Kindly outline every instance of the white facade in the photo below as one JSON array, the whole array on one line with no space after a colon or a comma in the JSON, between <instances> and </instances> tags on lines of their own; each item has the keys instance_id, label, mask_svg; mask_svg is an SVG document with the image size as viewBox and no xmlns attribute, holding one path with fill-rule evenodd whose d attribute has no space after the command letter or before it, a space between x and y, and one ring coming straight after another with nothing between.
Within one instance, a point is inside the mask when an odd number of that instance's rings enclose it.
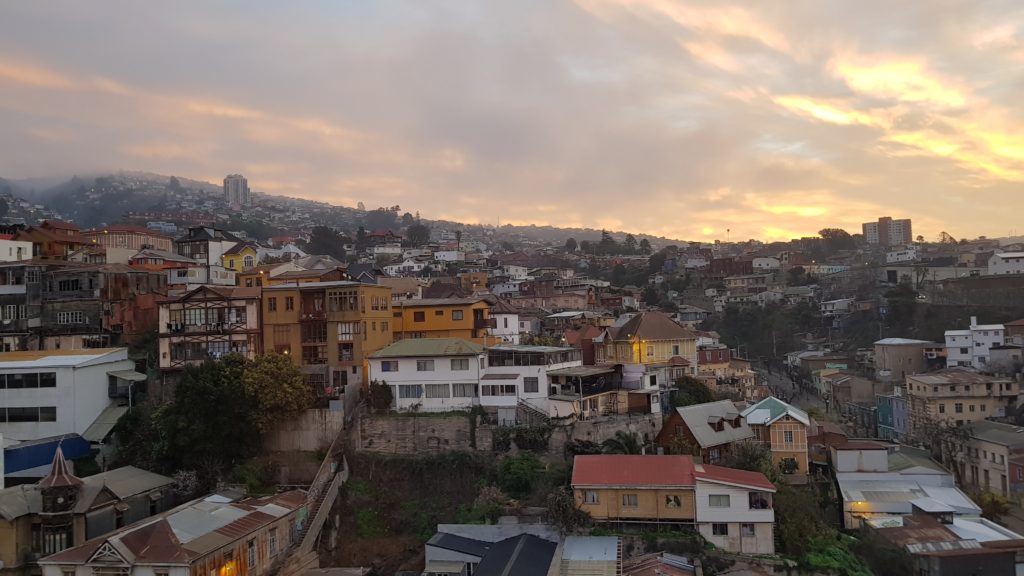
<instances>
[{"instance_id":1,"label":"white facade","mask_svg":"<svg viewBox=\"0 0 1024 576\"><path fill-rule=\"evenodd\" d=\"M393 401L392 406L399 411L415 410L427 412L441 412L457 410L467 410L480 403L479 392L480 379L486 362L486 353L476 355L393 358L370 358L369 363L369 380L385 382L392 387Z\"/></svg>"},{"instance_id":2,"label":"white facade","mask_svg":"<svg viewBox=\"0 0 1024 576\"><path fill-rule=\"evenodd\" d=\"M883 446L882 449L872 450L863 449L851 450L833 449L834 466L836 473L853 472L888 472L888 452Z\"/></svg>"},{"instance_id":3,"label":"white facade","mask_svg":"<svg viewBox=\"0 0 1024 576\"><path fill-rule=\"evenodd\" d=\"M891 264L905 262L911 262L917 260L917 251L916 247L908 247L908 248L887 252L886 259L887 264Z\"/></svg>"},{"instance_id":4,"label":"white facade","mask_svg":"<svg viewBox=\"0 0 1024 576\"><path fill-rule=\"evenodd\" d=\"M251 202L251 195L247 180L244 176L237 174L233 174L225 177L223 183L224 198L227 203L233 206L249 206Z\"/></svg>"},{"instance_id":5,"label":"white facade","mask_svg":"<svg viewBox=\"0 0 1024 576\"><path fill-rule=\"evenodd\" d=\"M433 254L434 259L439 262L458 262L465 261L465 252L454 250L444 250L442 251L435 251Z\"/></svg>"},{"instance_id":6,"label":"white facade","mask_svg":"<svg viewBox=\"0 0 1024 576\"><path fill-rule=\"evenodd\" d=\"M418 273L427 267L427 263L410 258L403 261L403 262L385 266L383 269L389 276L398 276Z\"/></svg>"},{"instance_id":7,"label":"white facade","mask_svg":"<svg viewBox=\"0 0 1024 576\"><path fill-rule=\"evenodd\" d=\"M380 244L382 245L373 246L370 251L374 256L385 255L401 255L403 251L401 244Z\"/></svg>"},{"instance_id":8,"label":"white facade","mask_svg":"<svg viewBox=\"0 0 1024 576\"><path fill-rule=\"evenodd\" d=\"M966 330L946 330L945 335L945 342L947 353L947 367L963 366L984 369L989 362L990 350L993 346L999 346L1005 344L1005 329L1003 325L978 325L976 317L971 317L971 326Z\"/></svg>"},{"instance_id":9,"label":"white facade","mask_svg":"<svg viewBox=\"0 0 1024 576\"><path fill-rule=\"evenodd\" d=\"M768 271L777 270L781 267L781 263L779 259L770 257L758 257L753 259L752 264L754 271Z\"/></svg>"},{"instance_id":10,"label":"white facade","mask_svg":"<svg viewBox=\"0 0 1024 576\"><path fill-rule=\"evenodd\" d=\"M528 278L528 268L516 265L504 265L502 268L505 275L512 280L524 280Z\"/></svg>"},{"instance_id":11,"label":"white facade","mask_svg":"<svg viewBox=\"0 0 1024 576\"><path fill-rule=\"evenodd\" d=\"M695 489L696 508L695 512L698 531L710 542L717 547L733 552L753 554L773 554L775 550L773 533L774 511L771 507L772 495L769 491L760 491L750 488L698 479ZM769 503L767 508L754 508L752 501Z\"/></svg>"},{"instance_id":12,"label":"white facade","mask_svg":"<svg viewBox=\"0 0 1024 576\"><path fill-rule=\"evenodd\" d=\"M992 254L988 262L988 275L1011 274L1024 274L1024 252L1007 252L1003 253Z\"/></svg>"},{"instance_id":13,"label":"white facade","mask_svg":"<svg viewBox=\"0 0 1024 576\"><path fill-rule=\"evenodd\" d=\"M519 318L518 314L506 313L496 313L492 312L490 316L495 322L495 327L487 330L489 337L493 337L497 342L507 344L520 344Z\"/></svg>"},{"instance_id":14,"label":"white facade","mask_svg":"<svg viewBox=\"0 0 1024 576\"><path fill-rule=\"evenodd\" d=\"M823 316L832 316L849 314L854 301L853 299L838 299L836 300L822 302L820 305L820 311Z\"/></svg>"},{"instance_id":15,"label":"white facade","mask_svg":"<svg viewBox=\"0 0 1024 576\"><path fill-rule=\"evenodd\" d=\"M184 268L172 268L167 270L167 285L172 286L185 285L189 288L202 285L236 286L236 272L220 266L191 266Z\"/></svg>"},{"instance_id":16,"label":"white facade","mask_svg":"<svg viewBox=\"0 0 1024 576\"><path fill-rule=\"evenodd\" d=\"M32 246L32 242L8 240L0 240L0 262L11 262L31 259L33 254Z\"/></svg>"},{"instance_id":17,"label":"white facade","mask_svg":"<svg viewBox=\"0 0 1024 576\"><path fill-rule=\"evenodd\" d=\"M11 440L27 441L65 434L82 434L112 402L108 390L109 372L135 369L135 362L128 359L127 348L67 351L33 352L14 353L16 359L6 360L7 354L0 354L0 384L0 434Z\"/></svg>"}]
</instances>

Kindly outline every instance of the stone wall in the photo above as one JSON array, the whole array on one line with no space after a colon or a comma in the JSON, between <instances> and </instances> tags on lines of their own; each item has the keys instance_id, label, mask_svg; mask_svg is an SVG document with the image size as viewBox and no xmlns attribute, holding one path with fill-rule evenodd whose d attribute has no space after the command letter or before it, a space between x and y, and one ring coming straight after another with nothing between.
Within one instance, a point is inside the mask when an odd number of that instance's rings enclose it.
<instances>
[{"instance_id":1,"label":"stone wall","mask_svg":"<svg viewBox=\"0 0 1024 576\"><path fill-rule=\"evenodd\" d=\"M358 450L386 454L411 455L427 453L435 453L446 450L473 450L491 453L493 446L493 435L497 426L477 423L474 427L465 413L402 415L375 415L363 413L358 416L356 446ZM642 437L651 442L661 428L661 416L653 414L611 416L554 427L548 446L548 453L562 454L566 445L574 440L583 440L599 443L614 436L617 431L637 432Z\"/></svg>"}]
</instances>

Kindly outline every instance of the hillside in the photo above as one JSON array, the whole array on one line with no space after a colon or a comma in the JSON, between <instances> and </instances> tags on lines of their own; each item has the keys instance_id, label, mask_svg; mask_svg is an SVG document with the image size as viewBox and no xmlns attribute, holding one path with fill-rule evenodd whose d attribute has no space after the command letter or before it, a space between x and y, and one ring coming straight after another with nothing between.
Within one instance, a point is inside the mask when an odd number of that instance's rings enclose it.
<instances>
[{"instance_id":1,"label":"hillside","mask_svg":"<svg viewBox=\"0 0 1024 576\"><path fill-rule=\"evenodd\" d=\"M296 234L307 233L314 225L328 225L353 235L359 226L378 222L369 211L297 198L254 193L256 206L240 214L231 212L221 197L221 185L186 178L136 171L120 171L113 173L100 173L74 176L68 179L43 178L28 180L0 179L0 190L9 185L12 194L49 208L57 215L85 228L120 222L126 212L177 211L191 211L211 214L226 222L255 221L255 229L288 232ZM563 228L551 226L472 225L444 220L429 220L429 213L424 213L421 221L435 229L463 230L466 237L490 237L498 241L522 242L531 241L541 244L561 244L571 237L579 241L600 239L601 230L590 228ZM656 247L684 241L648 235L632 231L638 240L646 238ZM402 228L403 220L399 218L386 226L398 230ZM417 214L417 208L407 206L398 213ZM628 232L614 230L613 235L621 240Z\"/></svg>"}]
</instances>

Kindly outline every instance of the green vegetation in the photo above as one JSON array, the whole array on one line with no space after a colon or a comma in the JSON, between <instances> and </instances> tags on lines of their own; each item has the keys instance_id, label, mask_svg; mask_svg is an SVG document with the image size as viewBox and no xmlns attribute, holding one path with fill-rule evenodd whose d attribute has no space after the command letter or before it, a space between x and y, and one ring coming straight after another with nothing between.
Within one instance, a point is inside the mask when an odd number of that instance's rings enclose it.
<instances>
[{"instance_id":1,"label":"green vegetation","mask_svg":"<svg viewBox=\"0 0 1024 576\"><path fill-rule=\"evenodd\" d=\"M672 396L672 405L675 407L680 407L712 402L715 400L711 390L698 379L688 376L684 376L675 380L675 390Z\"/></svg>"},{"instance_id":2,"label":"green vegetation","mask_svg":"<svg viewBox=\"0 0 1024 576\"><path fill-rule=\"evenodd\" d=\"M139 406L119 422L115 430L121 442L115 460L117 465L133 465L146 469L168 474L181 470L196 470L202 487L210 487L226 473L258 453L266 433L272 424L308 407L312 400L309 390L303 385L301 372L285 358L272 353L252 362L233 353L220 360L186 368L175 390L173 401L159 407ZM242 474L244 483L260 475Z\"/></svg>"},{"instance_id":3,"label":"green vegetation","mask_svg":"<svg viewBox=\"0 0 1024 576\"><path fill-rule=\"evenodd\" d=\"M518 499L529 495L533 490L543 470L543 465L534 453L525 450L518 455L509 457L502 460L498 467L499 474L498 479L499 486L509 495Z\"/></svg>"},{"instance_id":4,"label":"green vegetation","mask_svg":"<svg viewBox=\"0 0 1024 576\"><path fill-rule=\"evenodd\" d=\"M602 444L603 452L607 454L641 454L644 447L643 443L638 433L625 431L616 431L614 436L605 440Z\"/></svg>"}]
</instances>

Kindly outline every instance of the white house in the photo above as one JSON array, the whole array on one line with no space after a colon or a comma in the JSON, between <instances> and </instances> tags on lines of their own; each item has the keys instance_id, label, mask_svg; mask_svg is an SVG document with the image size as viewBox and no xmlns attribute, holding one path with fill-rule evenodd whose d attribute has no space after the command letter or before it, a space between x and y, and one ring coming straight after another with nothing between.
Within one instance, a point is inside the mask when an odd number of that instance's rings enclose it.
<instances>
[{"instance_id":1,"label":"white house","mask_svg":"<svg viewBox=\"0 0 1024 576\"><path fill-rule=\"evenodd\" d=\"M511 280L524 280L528 278L528 268L524 266L512 265L506 265L502 266L503 273Z\"/></svg>"},{"instance_id":2,"label":"white house","mask_svg":"<svg viewBox=\"0 0 1024 576\"><path fill-rule=\"evenodd\" d=\"M383 268L384 272L390 276L402 276L421 273L429 264L428 262L419 260L415 258L408 258L399 263L388 265Z\"/></svg>"},{"instance_id":3,"label":"white house","mask_svg":"<svg viewBox=\"0 0 1024 576\"><path fill-rule=\"evenodd\" d=\"M456 250L440 250L434 252L433 256L436 261L441 262L458 262L465 261L465 252Z\"/></svg>"},{"instance_id":4,"label":"white house","mask_svg":"<svg viewBox=\"0 0 1024 576\"><path fill-rule=\"evenodd\" d=\"M1005 326L1000 324L981 325L977 324L977 318L972 316L970 327L966 330L945 330L945 342L947 354L947 367L968 366L983 370L989 362L990 349L995 346L1002 346L1005 342Z\"/></svg>"},{"instance_id":5,"label":"white house","mask_svg":"<svg viewBox=\"0 0 1024 576\"><path fill-rule=\"evenodd\" d=\"M134 372L135 362L128 359L127 348L107 349L61 350L0 353L0 433L9 440L28 441L65 434L81 434L89 439L87 432L111 406L117 407L122 390L127 395L131 383L146 379L144 375Z\"/></svg>"},{"instance_id":6,"label":"white house","mask_svg":"<svg viewBox=\"0 0 1024 576\"><path fill-rule=\"evenodd\" d=\"M704 538L719 548L744 554L774 554L774 513L772 501L775 488L763 474L718 466L695 463L695 492L697 529Z\"/></svg>"},{"instance_id":7,"label":"white house","mask_svg":"<svg viewBox=\"0 0 1024 576\"><path fill-rule=\"evenodd\" d=\"M167 270L167 286L181 287L183 284L188 289L201 285L236 286L236 271L219 266L197 265L179 268L171 268Z\"/></svg>"},{"instance_id":8,"label":"white house","mask_svg":"<svg viewBox=\"0 0 1024 576\"><path fill-rule=\"evenodd\" d=\"M11 262L31 259L33 254L32 242L25 241L5 240L0 240L0 262Z\"/></svg>"},{"instance_id":9,"label":"white house","mask_svg":"<svg viewBox=\"0 0 1024 576\"><path fill-rule=\"evenodd\" d=\"M763 272L777 270L781 267L781 263L779 259L771 257L755 257L752 262L752 266L754 270Z\"/></svg>"},{"instance_id":10,"label":"white house","mask_svg":"<svg viewBox=\"0 0 1024 576\"><path fill-rule=\"evenodd\" d=\"M516 407L521 403L545 415L549 414L548 395L548 372L564 368L582 366L582 351L576 348L503 344L489 348L486 373L481 377L481 387L480 404L485 407L496 408L499 422L514 423L516 419Z\"/></svg>"},{"instance_id":11,"label":"white house","mask_svg":"<svg viewBox=\"0 0 1024 576\"><path fill-rule=\"evenodd\" d=\"M886 255L886 260L887 264L892 264L906 262L914 262L917 258L917 247L912 246L901 249L887 252Z\"/></svg>"},{"instance_id":12,"label":"white house","mask_svg":"<svg viewBox=\"0 0 1024 576\"><path fill-rule=\"evenodd\" d=\"M989 259L988 264L988 275L1011 274L1024 274L1024 252L1005 252L993 254Z\"/></svg>"},{"instance_id":13,"label":"white house","mask_svg":"<svg viewBox=\"0 0 1024 576\"><path fill-rule=\"evenodd\" d=\"M486 354L482 346L468 341L452 338L423 338L419 339L403 339L371 354L369 358L369 381L386 382L392 389L392 407L400 411L415 410L430 412L442 412L456 410L467 410L480 403L480 380L486 365Z\"/></svg>"},{"instance_id":14,"label":"white house","mask_svg":"<svg viewBox=\"0 0 1024 576\"><path fill-rule=\"evenodd\" d=\"M514 344L520 344L520 338L519 315L517 309L504 300L499 300L490 306L490 317L493 321L493 327L487 329L488 339L488 343L490 343L490 338L494 338L495 343Z\"/></svg>"},{"instance_id":15,"label":"white house","mask_svg":"<svg viewBox=\"0 0 1024 576\"><path fill-rule=\"evenodd\" d=\"M381 244L372 247L370 251L373 256L388 255L401 255L404 250L400 244Z\"/></svg>"},{"instance_id":16,"label":"white house","mask_svg":"<svg viewBox=\"0 0 1024 576\"><path fill-rule=\"evenodd\" d=\"M820 307L821 314L824 316L839 316L849 314L855 299L845 298L821 302Z\"/></svg>"}]
</instances>

